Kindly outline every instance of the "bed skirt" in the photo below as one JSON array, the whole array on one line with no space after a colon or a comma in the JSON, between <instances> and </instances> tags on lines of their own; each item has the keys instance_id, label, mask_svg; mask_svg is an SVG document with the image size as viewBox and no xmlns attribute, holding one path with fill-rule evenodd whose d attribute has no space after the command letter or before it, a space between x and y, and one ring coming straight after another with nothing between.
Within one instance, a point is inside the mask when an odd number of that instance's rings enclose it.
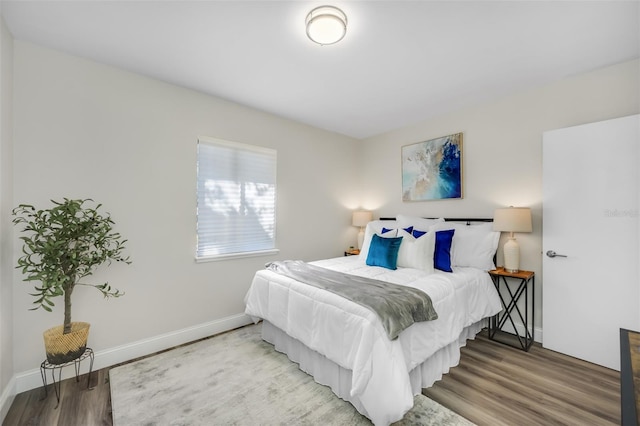
<instances>
[{"instance_id":1,"label":"bed skirt","mask_svg":"<svg viewBox=\"0 0 640 426\"><path fill-rule=\"evenodd\" d=\"M283 331L265 320L262 327L262 338L273 345L277 351L285 353L291 361L298 363L301 370L312 376L317 383L329 386L338 397L349 402L364 416L369 417L358 396L351 396L352 371L342 367L288 335ZM475 338L476 334L486 325L486 320L482 320L464 329L456 341L440 349L424 362L410 372L410 378L413 395L421 394L421 389L429 387L442 378L442 375L448 373L450 368L458 365L460 358L460 348L466 345L466 340Z\"/></svg>"}]
</instances>

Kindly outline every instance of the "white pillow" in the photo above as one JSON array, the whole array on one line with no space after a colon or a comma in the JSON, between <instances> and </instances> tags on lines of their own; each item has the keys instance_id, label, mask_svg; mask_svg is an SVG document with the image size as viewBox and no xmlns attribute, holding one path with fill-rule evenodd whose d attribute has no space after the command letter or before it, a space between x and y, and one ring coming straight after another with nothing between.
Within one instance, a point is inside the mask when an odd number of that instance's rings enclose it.
<instances>
[{"instance_id":1,"label":"white pillow","mask_svg":"<svg viewBox=\"0 0 640 426\"><path fill-rule=\"evenodd\" d=\"M406 228L412 226L416 229L422 231L427 231L429 228L431 226L438 223L444 222L444 218L431 219L427 219L419 217L398 214L396 217L396 220L400 228Z\"/></svg>"},{"instance_id":2,"label":"white pillow","mask_svg":"<svg viewBox=\"0 0 640 426\"><path fill-rule=\"evenodd\" d=\"M494 258L498 245L501 232L493 231L493 223L489 222L485 223L468 225L460 223L445 222L445 223L435 225L431 230L438 230L455 229L451 250L451 265L462 267L473 267L484 270L488 270L495 269Z\"/></svg>"},{"instance_id":3,"label":"white pillow","mask_svg":"<svg viewBox=\"0 0 640 426\"><path fill-rule=\"evenodd\" d=\"M362 247L359 255L359 259L366 261L371 241L374 234L378 235L385 238L389 238L396 237L398 224L395 220L375 220L369 222L366 227ZM384 228L393 230L383 234L381 230Z\"/></svg>"},{"instance_id":4,"label":"white pillow","mask_svg":"<svg viewBox=\"0 0 640 426\"><path fill-rule=\"evenodd\" d=\"M399 229L397 235L403 237L398 254L397 263L397 267L404 267L418 269L422 270L428 273L434 273L434 262L433 260L435 244L435 232L428 232L418 238L414 238L411 234L407 233L404 229Z\"/></svg>"}]
</instances>

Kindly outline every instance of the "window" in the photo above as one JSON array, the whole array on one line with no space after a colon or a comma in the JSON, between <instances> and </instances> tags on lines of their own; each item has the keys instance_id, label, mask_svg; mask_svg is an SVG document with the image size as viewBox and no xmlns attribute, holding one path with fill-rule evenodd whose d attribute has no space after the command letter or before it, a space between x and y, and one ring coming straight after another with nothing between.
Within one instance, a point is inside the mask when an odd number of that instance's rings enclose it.
<instances>
[{"instance_id":1,"label":"window","mask_svg":"<svg viewBox=\"0 0 640 426\"><path fill-rule=\"evenodd\" d=\"M239 256L256 255L277 252L275 244L276 172L277 151L270 149L215 139L201 137L198 141L197 154L197 260L211 260Z\"/></svg>"}]
</instances>

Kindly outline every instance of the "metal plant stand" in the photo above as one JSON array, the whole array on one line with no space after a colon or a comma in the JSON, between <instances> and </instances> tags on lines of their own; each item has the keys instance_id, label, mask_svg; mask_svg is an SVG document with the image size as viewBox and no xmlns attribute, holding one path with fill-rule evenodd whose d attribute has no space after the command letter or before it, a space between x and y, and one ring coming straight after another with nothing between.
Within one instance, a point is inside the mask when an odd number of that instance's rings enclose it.
<instances>
[{"instance_id":1,"label":"metal plant stand","mask_svg":"<svg viewBox=\"0 0 640 426\"><path fill-rule=\"evenodd\" d=\"M51 370L52 383L54 388L58 404L56 408L58 407L60 400L61 377L62 369L73 364L75 368L75 372L76 382L79 382L80 363L87 358L90 358L90 364L87 382L87 388L89 388L94 359L94 353L92 349L87 347L81 356L71 361L61 364L51 364L46 360L41 363L40 370L43 382L45 393L45 399L48 394L47 385L46 370ZM57 369L58 371L58 375L57 382L55 375Z\"/></svg>"}]
</instances>

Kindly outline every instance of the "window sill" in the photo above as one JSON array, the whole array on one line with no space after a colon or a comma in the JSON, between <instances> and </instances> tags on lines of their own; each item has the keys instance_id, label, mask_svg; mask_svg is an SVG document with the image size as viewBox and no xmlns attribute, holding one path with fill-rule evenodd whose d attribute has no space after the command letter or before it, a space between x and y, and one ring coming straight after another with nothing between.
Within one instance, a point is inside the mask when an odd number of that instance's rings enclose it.
<instances>
[{"instance_id":1,"label":"window sill","mask_svg":"<svg viewBox=\"0 0 640 426\"><path fill-rule=\"evenodd\" d=\"M202 263L220 261L242 258L258 257L271 255L279 253L279 249L272 249L268 250L250 252L236 253L220 255L200 257L195 258L196 263Z\"/></svg>"}]
</instances>

